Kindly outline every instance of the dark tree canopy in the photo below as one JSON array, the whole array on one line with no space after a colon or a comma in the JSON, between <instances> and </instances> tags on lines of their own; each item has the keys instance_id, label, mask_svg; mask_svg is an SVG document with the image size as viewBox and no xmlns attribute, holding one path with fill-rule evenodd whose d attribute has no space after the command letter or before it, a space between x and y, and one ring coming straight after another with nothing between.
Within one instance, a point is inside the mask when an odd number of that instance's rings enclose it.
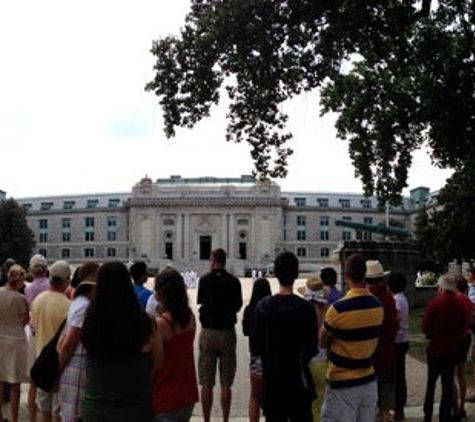
<instances>
[{"instance_id":1,"label":"dark tree canopy","mask_svg":"<svg viewBox=\"0 0 475 422\"><path fill-rule=\"evenodd\" d=\"M449 262L455 259L459 263L466 261L473 261L475 257L475 208L475 166L469 163L461 170L454 173L437 195L437 207L421 213L416 222L416 237L422 254L429 260L435 263L441 268L446 267Z\"/></svg>"},{"instance_id":2,"label":"dark tree canopy","mask_svg":"<svg viewBox=\"0 0 475 422\"><path fill-rule=\"evenodd\" d=\"M18 263L24 266L24 268L28 268L28 263L32 253L32 250L36 243L34 239L34 235L27 223L25 212L21 206L13 199L9 199L0 204L0 264L9 258L13 258Z\"/></svg>"},{"instance_id":3,"label":"dark tree canopy","mask_svg":"<svg viewBox=\"0 0 475 422\"><path fill-rule=\"evenodd\" d=\"M408 171L412 162L412 153L426 143L430 148L435 166L458 170L464 167L468 156L475 153L474 131L475 127L475 13L473 1L463 0L439 2L403 0L192 0L192 6L179 36L161 39L153 43L152 53L156 56L155 77L145 88L157 95L163 111L165 132L168 137L174 136L176 127L191 127L209 114L213 105L218 103L224 91L229 98L227 141L249 143L257 177L286 177L288 156L293 153L286 143L292 137L286 127L287 117L281 106L285 101L305 91L321 90L322 112L338 112L337 135L349 142L350 156L367 194L376 194L382 199L397 203L403 188L407 186Z\"/></svg>"}]
</instances>

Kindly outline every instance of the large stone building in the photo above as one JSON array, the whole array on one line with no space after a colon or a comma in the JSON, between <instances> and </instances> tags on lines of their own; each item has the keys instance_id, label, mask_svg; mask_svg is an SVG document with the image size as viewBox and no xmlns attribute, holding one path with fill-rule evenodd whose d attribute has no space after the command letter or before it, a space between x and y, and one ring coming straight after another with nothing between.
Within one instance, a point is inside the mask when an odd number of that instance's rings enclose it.
<instances>
[{"instance_id":1,"label":"large stone building","mask_svg":"<svg viewBox=\"0 0 475 422\"><path fill-rule=\"evenodd\" d=\"M357 239L366 240L380 240L382 235L350 227L344 222L352 222L372 226L384 225L390 219L399 223L400 227L410 230L413 213L428 197L429 191L422 187L411 192L411 198L405 198L400 207L381 211L376 198L355 194L315 192L282 192L277 183L256 181L250 176L229 179L204 177L190 179L173 176L155 181L145 177L134 186L131 192L28 198L17 199L27 212L27 220L36 237L35 252L42 253L50 261L63 258L75 265L85 260L119 259L125 262L141 259L146 260L151 268L163 268L168 263L182 270L192 268L199 272L207 269L210 252L213 248L222 247L228 252L228 267L239 276L253 269L266 269L280 250L291 250L298 256L304 271L324 265L332 265L332 253L345 241Z\"/></svg>"}]
</instances>

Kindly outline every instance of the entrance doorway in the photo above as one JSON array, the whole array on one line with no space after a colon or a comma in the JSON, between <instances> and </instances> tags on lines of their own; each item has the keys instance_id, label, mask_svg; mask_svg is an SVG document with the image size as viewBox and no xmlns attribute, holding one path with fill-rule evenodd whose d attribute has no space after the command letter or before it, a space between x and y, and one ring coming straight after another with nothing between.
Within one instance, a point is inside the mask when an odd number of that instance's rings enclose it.
<instances>
[{"instance_id":1,"label":"entrance doorway","mask_svg":"<svg viewBox=\"0 0 475 422\"><path fill-rule=\"evenodd\" d=\"M211 253L212 241L211 236L200 236L200 260L209 260Z\"/></svg>"}]
</instances>

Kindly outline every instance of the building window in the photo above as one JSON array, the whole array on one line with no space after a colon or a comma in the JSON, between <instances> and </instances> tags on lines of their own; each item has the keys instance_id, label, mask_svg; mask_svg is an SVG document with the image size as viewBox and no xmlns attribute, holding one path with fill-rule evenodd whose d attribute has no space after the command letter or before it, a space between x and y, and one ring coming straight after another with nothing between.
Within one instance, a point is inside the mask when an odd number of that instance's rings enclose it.
<instances>
[{"instance_id":1,"label":"building window","mask_svg":"<svg viewBox=\"0 0 475 422\"><path fill-rule=\"evenodd\" d=\"M350 208L351 206L351 204L350 199L340 199L339 202L341 206L341 208Z\"/></svg>"},{"instance_id":2,"label":"building window","mask_svg":"<svg viewBox=\"0 0 475 422\"><path fill-rule=\"evenodd\" d=\"M350 216L342 216L342 220L344 221L348 221L350 222L352 221L352 217Z\"/></svg>"},{"instance_id":3,"label":"building window","mask_svg":"<svg viewBox=\"0 0 475 422\"><path fill-rule=\"evenodd\" d=\"M321 230L320 233L320 240L324 241L328 241L329 239L329 231L327 230Z\"/></svg>"},{"instance_id":4,"label":"building window","mask_svg":"<svg viewBox=\"0 0 475 422\"><path fill-rule=\"evenodd\" d=\"M165 227L166 226L174 226L174 220L172 219L165 219L163 223Z\"/></svg>"},{"instance_id":5,"label":"building window","mask_svg":"<svg viewBox=\"0 0 475 422\"><path fill-rule=\"evenodd\" d=\"M71 236L70 232L63 232L62 235L62 241L65 242L70 242L71 240Z\"/></svg>"},{"instance_id":6,"label":"building window","mask_svg":"<svg viewBox=\"0 0 475 422\"><path fill-rule=\"evenodd\" d=\"M320 226L323 227L329 227L330 217L328 216L320 216Z\"/></svg>"},{"instance_id":7,"label":"building window","mask_svg":"<svg viewBox=\"0 0 475 422\"><path fill-rule=\"evenodd\" d=\"M297 230L297 240L306 240L306 231L304 230Z\"/></svg>"},{"instance_id":8,"label":"building window","mask_svg":"<svg viewBox=\"0 0 475 422\"><path fill-rule=\"evenodd\" d=\"M330 252L329 248L325 247L323 247L322 249L321 247L320 253L320 257L323 258L328 258L330 254Z\"/></svg>"},{"instance_id":9,"label":"building window","mask_svg":"<svg viewBox=\"0 0 475 422\"><path fill-rule=\"evenodd\" d=\"M369 199L362 199L361 202L362 208L367 209L371 209L372 207L371 200Z\"/></svg>"},{"instance_id":10,"label":"building window","mask_svg":"<svg viewBox=\"0 0 475 422\"><path fill-rule=\"evenodd\" d=\"M40 248L38 251L39 254L42 255L43 255L43 257L47 258L47 250L44 248Z\"/></svg>"},{"instance_id":11,"label":"building window","mask_svg":"<svg viewBox=\"0 0 475 422\"><path fill-rule=\"evenodd\" d=\"M343 241L347 241L351 240L351 231L344 230L342 233L342 239Z\"/></svg>"},{"instance_id":12,"label":"building window","mask_svg":"<svg viewBox=\"0 0 475 422\"><path fill-rule=\"evenodd\" d=\"M86 217L85 220L85 227L88 228L90 227L94 227L95 223L94 217Z\"/></svg>"},{"instance_id":13,"label":"building window","mask_svg":"<svg viewBox=\"0 0 475 422\"><path fill-rule=\"evenodd\" d=\"M112 208L118 208L120 204L120 199L109 199L108 204L109 207Z\"/></svg>"},{"instance_id":14,"label":"building window","mask_svg":"<svg viewBox=\"0 0 475 422\"><path fill-rule=\"evenodd\" d=\"M28 204L23 204L23 209L26 213L27 212L32 208L32 204L30 203L26 203Z\"/></svg>"},{"instance_id":15,"label":"building window","mask_svg":"<svg viewBox=\"0 0 475 422\"><path fill-rule=\"evenodd\" d=\"M319 207L324 208L328 208L329 206L329 199L327 198L317 198L317 203Z\"/></svg>"},{"instance_id":16,"label":"building window","mask_svg":"<svg viewBox=\"0 0 475 422\"><path fill-rule=\"evenodd\" d=\"M41 211L46 211L50 210L53 206L53 202L42 202L40 208Z\"/></svg>"},{"instance_id":17,"label":"building window","mask_svg":"<svg viewBox=\"0 0 475 422\"><path fill-rule=\"evenodd\" d=\"M48 220L44 219L40 219L39 222L39 229L42 230L47 229L48 227Z\"/></svg>"},{"instance_id":18,"label":"building window","mask_svg":"<svg viewBox=\"0 0 475 422\"><path fill-rule=\"evenodd\" d=\"M110 248L107 248L106 253L107 257L116 257L116 249L112 247L108 247Z\"/></svg>"},{"instance_id":19,"label":"building window","mask_svg":"<svg viewBox=\"0 0 475 422\"><path fill-rule=\"evenodd\" d=\"M63 218L62 221L62 228L65 229L70 229L71 225L71 219L69 218Z\"/></svg>"},{"instance_id":20,"label":"building window","mask_svg":"<svg viewBox=\"0 0 475 422\"><path fill-rule=\"evenodd\" d=\"M362 231L363 240L367 241L371 241L372 239L372 232L364 230L365 231ZM366 224L372 225L373 223L373 218L371 217L364 217L362 221Z\"/></svg>"},{"instance_id":21,"label":"building window","mask_svg":"<svg viewBox=\"0 0 475 422\"><path fill-rule=\"evenodd\" d=\"M86 258L90 258L94 257L94 249L92 248L88 248L84 249L84 257Z\"/></svg>"},{"instance_id":22,"label":"building window","mask_svg":"<svg viewBox=\"0 0 475 422\"><path fill-rule=\"evenodd\" d=\"M61 258L64 259L69 259L71 256L70 249L64 248L66 249L61 249Z\"/></svg>"},{"instance_id":23,"label":"building window","mask_svg":"<svg viewBox=\"0 0 475 422\"><path fill-rule=\"evenodd\" d=\"M250 222L246 219L238 219L237 222L238 225L248 225L249 223Z\"/></svg>"},{"instance_id":24,"label":"building window","mask_svg":"<svg viewBox=\"0 0 475 422\"><path fill-rule=\"evenodd\" d=\"M115 241L117 236L116 237L117 218L114 216L110 216L112 217L107 217L107 240L110 241Z\"/></svg>"},{"instance_id":25,"label":"building window","mask_svg":"<svg viewBox=\"0 0 475 422\"><path fill-rule=\"evenodd\" d=\"M48 234L45 232L40 232L39 235L39 243L45 243L47 242Z\"/></svg>"},{"instance_id":26,"label":"building window","mask_svg":"<svg viewBox=\"0 0 475 422\"><path fill-rule=\"evenodd\" d=\"M86 231L88 232L85 232L85 241L94 241L94 232L90 231Z\"/></svg>"},{"instance_id":27,"label":"building window","mask_svg":"<svg viewBox=\"0 0 475 422\"><path fill-rule=\"evenodd\" d=\"M88 202L87 203L86 207L91 209L92 208L96 208L99 202L97 199L90 199L86 201Z\"/></svg>"},{"instance_id":28,"label":"building window","mask_svg":"<svg viewBox=\"0 0 475 422\"><path fill-rule=\"evenodd\" d=\"M298 247L297 250L297 257L305 257L307 256L307 252L306 247Z\"/></svg>"},{"instance_id":29,"label":"building window","mask_svg":"<svg viewBox=\"0 0 475 422\"><path fill-rule=\"evenodd\" d=\"M305 207L306 205L306 198L295 198L295 205L298 207Z\"/></svg>"},{"instance_id":30,"label":"building window","mask_svg":"<svg viewBox=\"0 0 475 422\"><path fill-rule=\"evenodd\" d=\"M297 216L297 226L306 226L306 217L304 216Z\"/></svg>"},{"instance_id":31,"label":"building window","mask_svg":"<svg viewBox=\"0 0 475 422\"><path fill-rule=\"evenodd\" d=\"M63 202L63 209L68 210L73 209L75 205L75 201L71 200L68 200Z\"/></svg>"}]
</instances>

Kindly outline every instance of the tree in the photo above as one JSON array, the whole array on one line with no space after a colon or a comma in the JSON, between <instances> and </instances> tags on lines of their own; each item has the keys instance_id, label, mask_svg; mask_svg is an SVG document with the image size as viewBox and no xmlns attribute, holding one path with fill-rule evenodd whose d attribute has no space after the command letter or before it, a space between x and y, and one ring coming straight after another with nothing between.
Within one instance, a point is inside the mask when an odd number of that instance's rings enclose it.
<instances>
[{"instance_id":1,"label":"tree","mask_svg":"<svg viewBox=\"0 0 475 422\"><path fill-rule=\"evenodd\" d=\"M467 157L474 153L475 103L474 4L469 0L450 0L442 2L403 0L192 0L191 10L179 37L166 37L153 43L152 52L157 58L154 79L146 85L146 90L156 93L163 111L166 136L173 137L177 126L190 127L211 113L211 106L218 103L224 91L229 98L227 141L248 142L255 165L254 175L261 177L286 177L287 160L292 151L286 144L292 135L286 129L287 116L280 107L287 100L305 91L321 90L322 112L338 111L337 135L349 142L350 156L367 194L376 194L383 202L398 203L412 162L411 154L425 143L429 145L435 165L458 170L464 167Z\"/></svg>"},{"instance_id":2,"label":"tree","mask_svg":"<svg viewBox=\"0 0 475 422\"><path fill-rule=\"evenodd\" d=\"M473 189L475 181L475 166L469 164L463 169L454 173L437 195L436 205L428 212L425 208L416 219L415 232L419 249L426 261L432 263L440 270L447 268L448 263L455 260L459 265L463 262L472 262L475 258L475 245L473 241L475 237L475 193Z\"/></svg>"},{"instance_id":3,"label":"tree","mask_svg":"<svg viewBox=\"0 0 475 422\"><path fill-rule=\"evenodd\" d=\"M25 212L21 206L13 199L9 199L0 204L0 263L3 263L7 258L12 258L26 268L28 268L28 262L35 244L34 235L27 223Z\"/></svg>"}]
</instances>

